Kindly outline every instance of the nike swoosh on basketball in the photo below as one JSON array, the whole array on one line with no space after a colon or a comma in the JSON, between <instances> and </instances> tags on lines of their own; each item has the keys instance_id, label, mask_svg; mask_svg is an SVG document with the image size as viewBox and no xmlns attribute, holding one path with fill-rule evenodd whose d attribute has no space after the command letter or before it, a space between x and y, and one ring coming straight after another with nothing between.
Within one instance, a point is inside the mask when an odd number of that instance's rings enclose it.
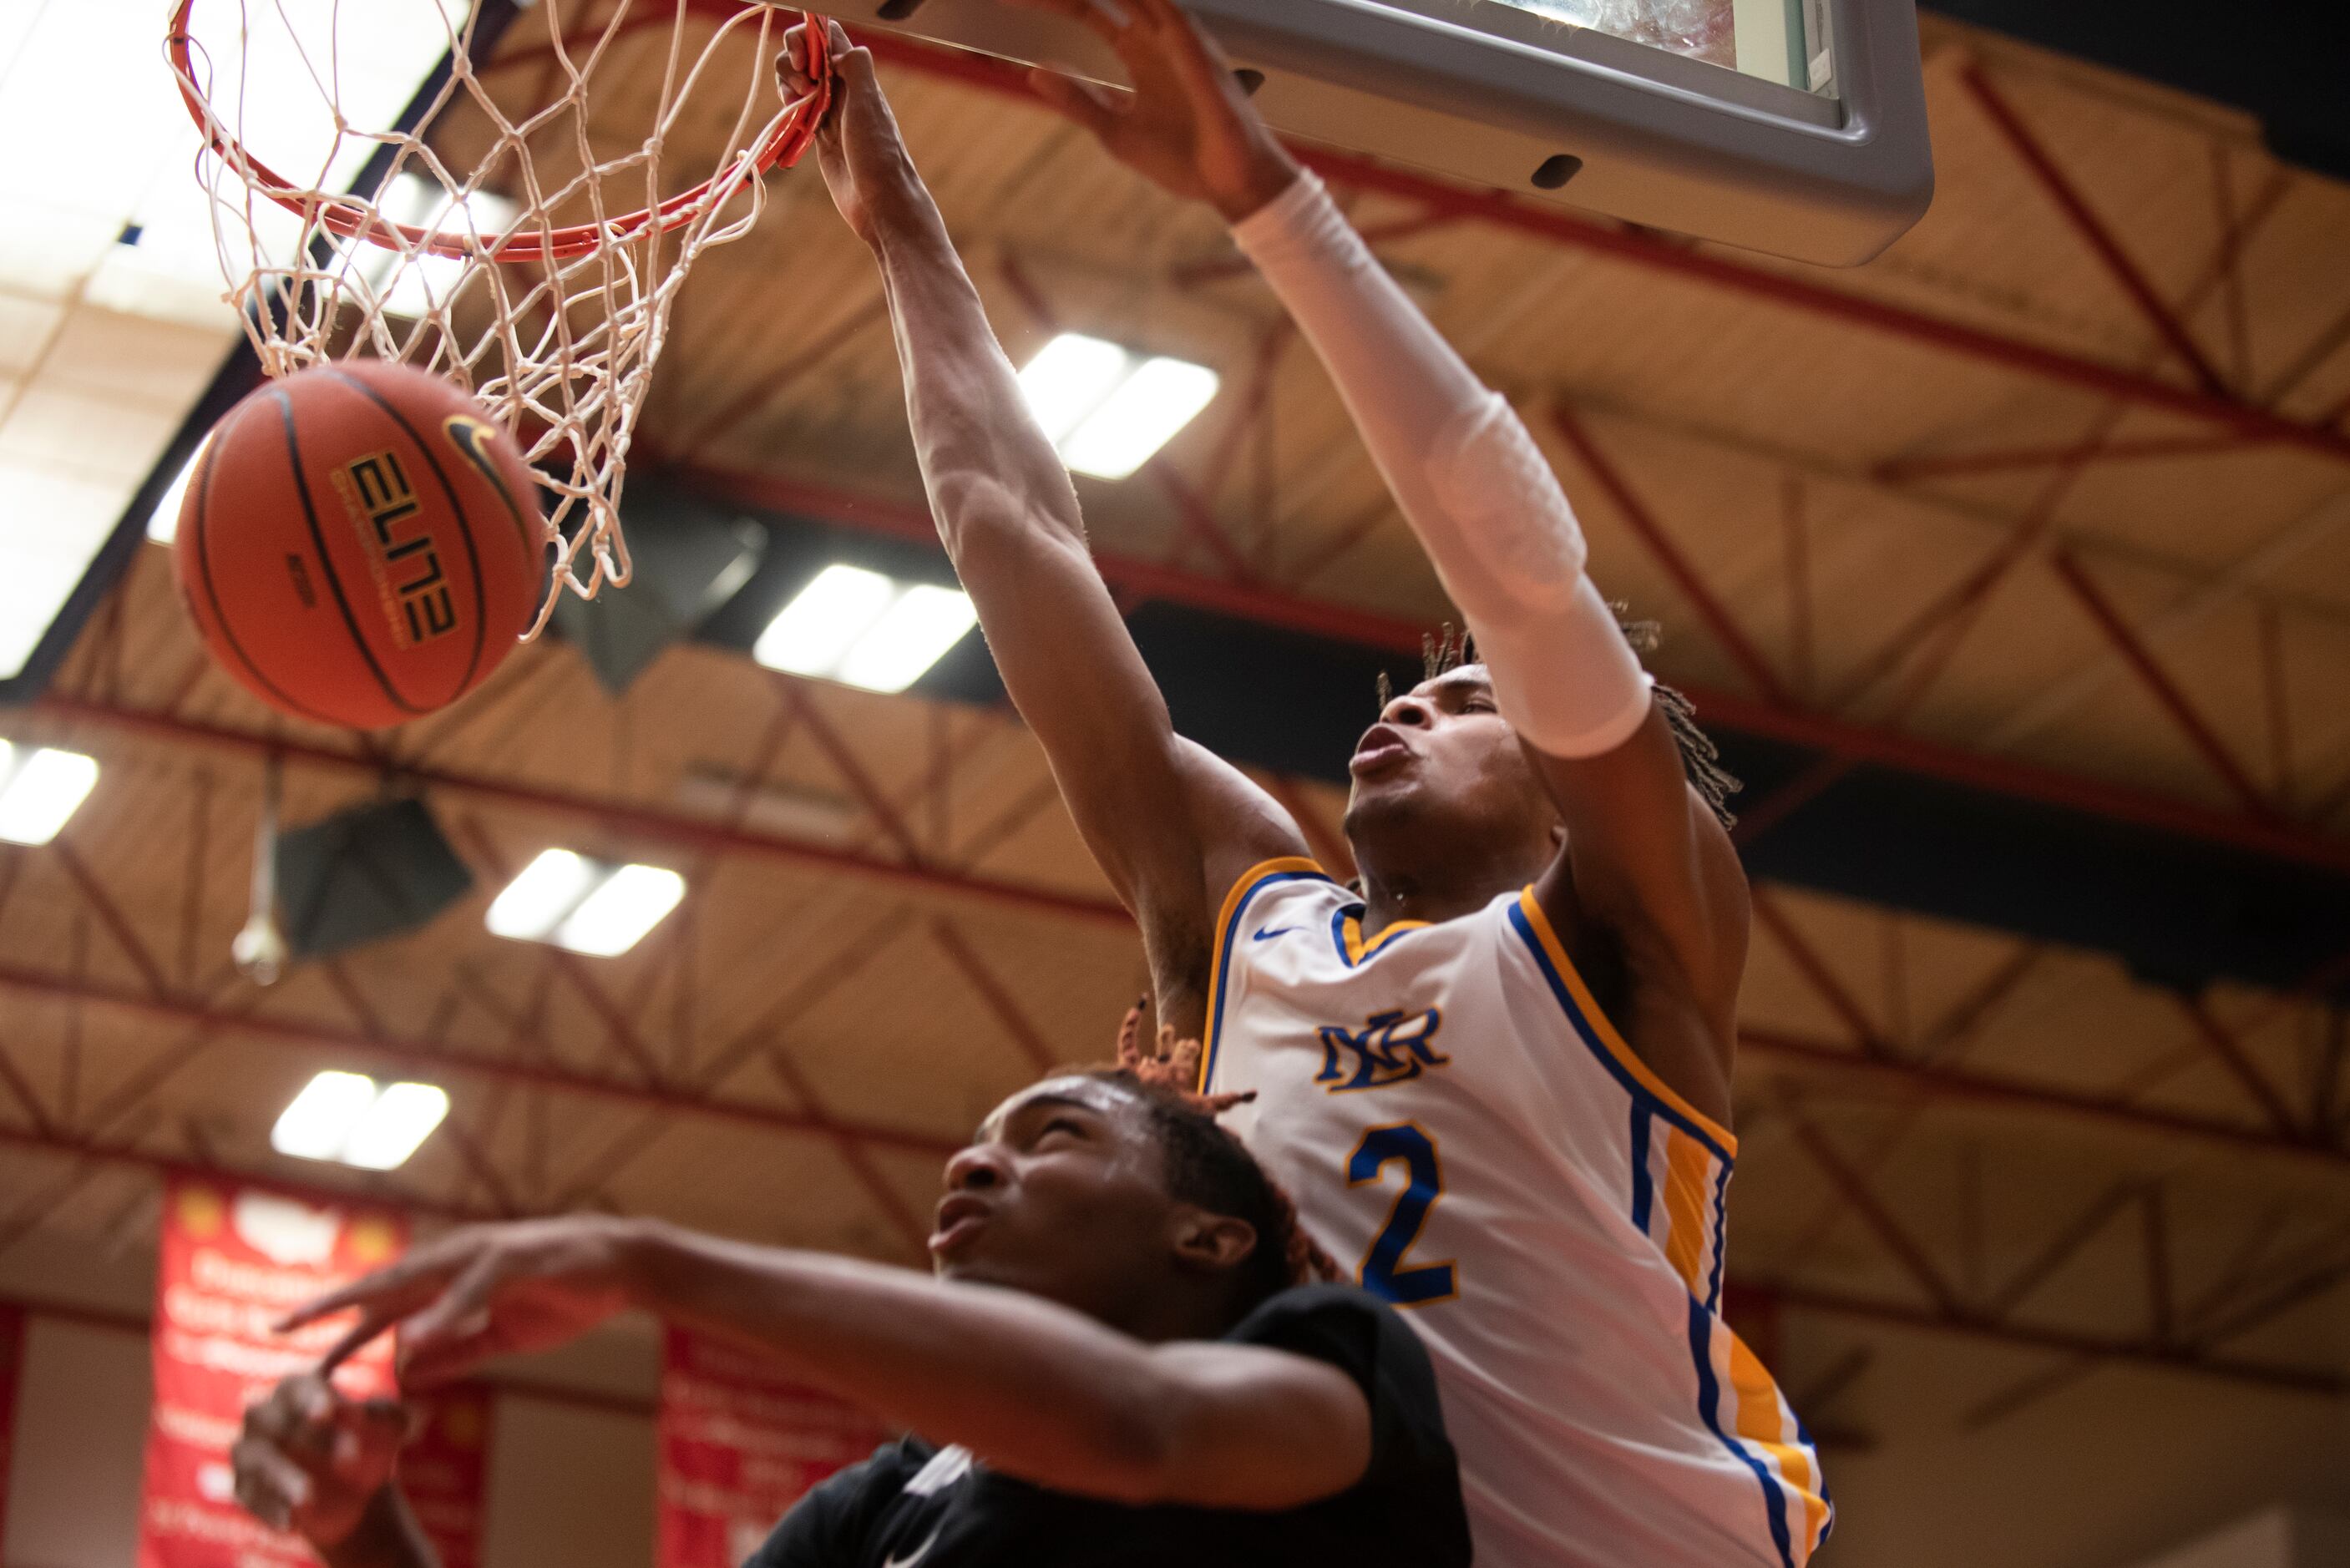
<instances>
[{"instance_id":1,"label":"nike swoosh on basketball","mask_svg":"<svg viewBox=\"0 0 2350 1568\"><path fill-rule=\"evenodd\" d=\"M1274 929L1261 929L1253 935L1253 940L1260 942L1269 940L1301 929L1296 926Z\"/></svg>"},{"instance_id":2,"label":"nike swoosh on basketball","mask_svg":"<svg viewBox=\"0 0 2350 1568\"><path fill-rule=\"evenodd\" d=\"M885 1561L884 1568L913 1568L924 1559L937 1541L943 1529L942 1524L910 1555L901 1559L893 1554Z\"/></svg>"}]
</instances>

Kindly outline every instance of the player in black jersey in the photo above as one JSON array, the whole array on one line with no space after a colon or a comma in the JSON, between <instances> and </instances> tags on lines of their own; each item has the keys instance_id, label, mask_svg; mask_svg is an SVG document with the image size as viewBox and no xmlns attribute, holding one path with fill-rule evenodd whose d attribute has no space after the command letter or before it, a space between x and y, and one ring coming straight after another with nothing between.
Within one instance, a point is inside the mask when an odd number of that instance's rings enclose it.
<instances>
[{"instance_id":1,"label":"player in black jersey","mask_svg":"<svg viewBox=\"0 0 2350 1568\"><path fill-rule=\"evenodd\" d=\"M465 1374L489 1356L550 1348L633 1306L756 1351L793 1376L873 1409L913 1432L804 1498L752 1561L756 1568L930 1568L1337 1563L1456 1568L1471 1559L1455 1467L1427 1355L1393 1311L1361 1291L1308 1281L1310 1253L1286 1199L1206 1107L1129 1068L1054 1077L1005 1101L948 1166L931 1249L936 1276L834 1257L728 1242L655 1223L590 1215L459 1230L295 1315L287 1328L357 1306L362 1318L316 1375L289 1380L249 1412L234 1456L238 1496L260 1519L304 1535L329 1568L436 1568L391 1476L403 1423L396 1408L345 1401L326 1379L342 1355L397 1324L403 1381L411 1390Z\"/></svg>"}]
</instances>

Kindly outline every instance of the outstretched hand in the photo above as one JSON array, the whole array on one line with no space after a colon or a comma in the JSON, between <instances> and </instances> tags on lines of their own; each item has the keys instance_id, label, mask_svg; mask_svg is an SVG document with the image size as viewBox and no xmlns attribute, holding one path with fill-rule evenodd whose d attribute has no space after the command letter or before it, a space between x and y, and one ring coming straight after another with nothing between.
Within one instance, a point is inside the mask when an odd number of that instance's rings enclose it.
<instances>
[{"instance_id":1,"label":"outstretched hand","mask_svg":"<svg viewBox=\"0 0 2350 1568\"><path fill-rule=\"evenodd\" d=\"M323 1378L355 1351L390 1329L398 1329L398 1368L404 1386L413 1390L463 1376L494 1356L549 1350L588 1332L632 1304L630 1267L638 1228L604 1216L571 1216L558 1219L465 1227L415 1249L400 1261L307 1304L277 1325L282 1333L356 1307L360 1320L326 1355L319 1371Z\"/></svg>"},{"instance_id":2,"label":"outstretched hand","mask_svg":"<svg viewBox=\"0 0 2350 1568\"><path fill-rule=\"evenodd\" d=\"M1087 26L1108 45L1125 67L1133 88L1120 92L1040 69L1029 73L1032 87L1045 102L1095 135L1113 156L1177 196L1208 202L1230 223L1236 223L1279 195L1297 177L1298 166L1254 110L1212 39L1170 0L1009 0L1012 4L1061 16Z\"/></svg>"},{"instance_id":3,"label":"outstretched hand","mask_svg":"<svg viewBox=\"0 0 2350 1568\"><path fill-rule=\"evenodd\" d=\"M858 238L874 244L886 203L905 188L912 171L893 113L880 88L870 50L854 46L839 22L827 19L826 26L835 80L833 104L820 123L816 142L819 169L838 211ZM795 98L813 91L816 85L806 70L806 23L788 29L775 68L786 95Z\"/></svg>"},{"instance_id":4,"label":"outstretched hand","mask_svg":"<svg viewBox=\"0 0 2350 1568\"><path fill-rule=\"evenodd\" d=\"M231 1456L235 1497L248 1511L275 1529L292 1531L321 1549L339 1544L357 1531L372 1499L391 1478L398 1454L409 1433L409 1417L401 1406L390 1400L352 1400L339 1392L320 1374L286 1378L245 1410Z\"/></svg>"}]
</instances>

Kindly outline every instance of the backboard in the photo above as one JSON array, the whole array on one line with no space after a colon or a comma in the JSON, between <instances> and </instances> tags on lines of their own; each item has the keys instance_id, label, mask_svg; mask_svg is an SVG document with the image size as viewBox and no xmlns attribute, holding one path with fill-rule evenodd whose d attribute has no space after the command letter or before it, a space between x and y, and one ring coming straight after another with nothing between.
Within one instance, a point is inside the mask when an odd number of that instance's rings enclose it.
<instances>
[{"instance_id":1,"label":"backboard","mask_svg":"<svg viewBox=\"0 0 2350 1568\"><path fill-rule=\"evenodd\" d=\"M1874 257L1918 218L1931 199L1932 174L1913 0L1186 0L1257 88L1257 103L1275 127L1305 139L1664 229L1814 263L1852 266ZM879 26L1113 83L1119 68L1097 38L1056 19L987 0L816 0L816 6L856 26Z\"/></svg>"}]
</instances>

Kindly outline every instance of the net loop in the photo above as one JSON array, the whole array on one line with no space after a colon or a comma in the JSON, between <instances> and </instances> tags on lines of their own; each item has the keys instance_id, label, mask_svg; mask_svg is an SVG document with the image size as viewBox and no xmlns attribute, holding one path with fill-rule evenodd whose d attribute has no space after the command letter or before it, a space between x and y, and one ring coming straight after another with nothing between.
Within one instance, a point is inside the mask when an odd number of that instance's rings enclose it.
<instances>
[{"instance_id":1,"label":"net loop","mask_svg":"<svg viewBox=\"0 0 2350 1568\"><path fill-rule=\"evenodd\" d=\"M680 288L703 251L749 233L764 213L764 173L796 163L813 142L833 92L826 27L801 29L809 92L786 99L773 67L785 28L802 14L727 0L539 0L522 17L544 19L545 43L475 52L488 0L235 0L234 52L196 36L197 0L177 0L166 40L166 57L205 147L198 164L228 293L266 373L276 377L345 358L379 358L409 363L463 384L515 438L541 480L554 571L527 640L541 632L564 590L588 599L632 575L618 508L628 453ZM370 114L349 105L365 52L349 38L382 36L391 13L406 14L411 46L436 29L446 56L408 107ZM306 107L330 130L299 166L253 127L257 119L282 126ZM689 156L711 173L687 189L663 194L671 165ZM206 0L205 20L226 18L230 0Z\"/></svg>"}]
</instances>

